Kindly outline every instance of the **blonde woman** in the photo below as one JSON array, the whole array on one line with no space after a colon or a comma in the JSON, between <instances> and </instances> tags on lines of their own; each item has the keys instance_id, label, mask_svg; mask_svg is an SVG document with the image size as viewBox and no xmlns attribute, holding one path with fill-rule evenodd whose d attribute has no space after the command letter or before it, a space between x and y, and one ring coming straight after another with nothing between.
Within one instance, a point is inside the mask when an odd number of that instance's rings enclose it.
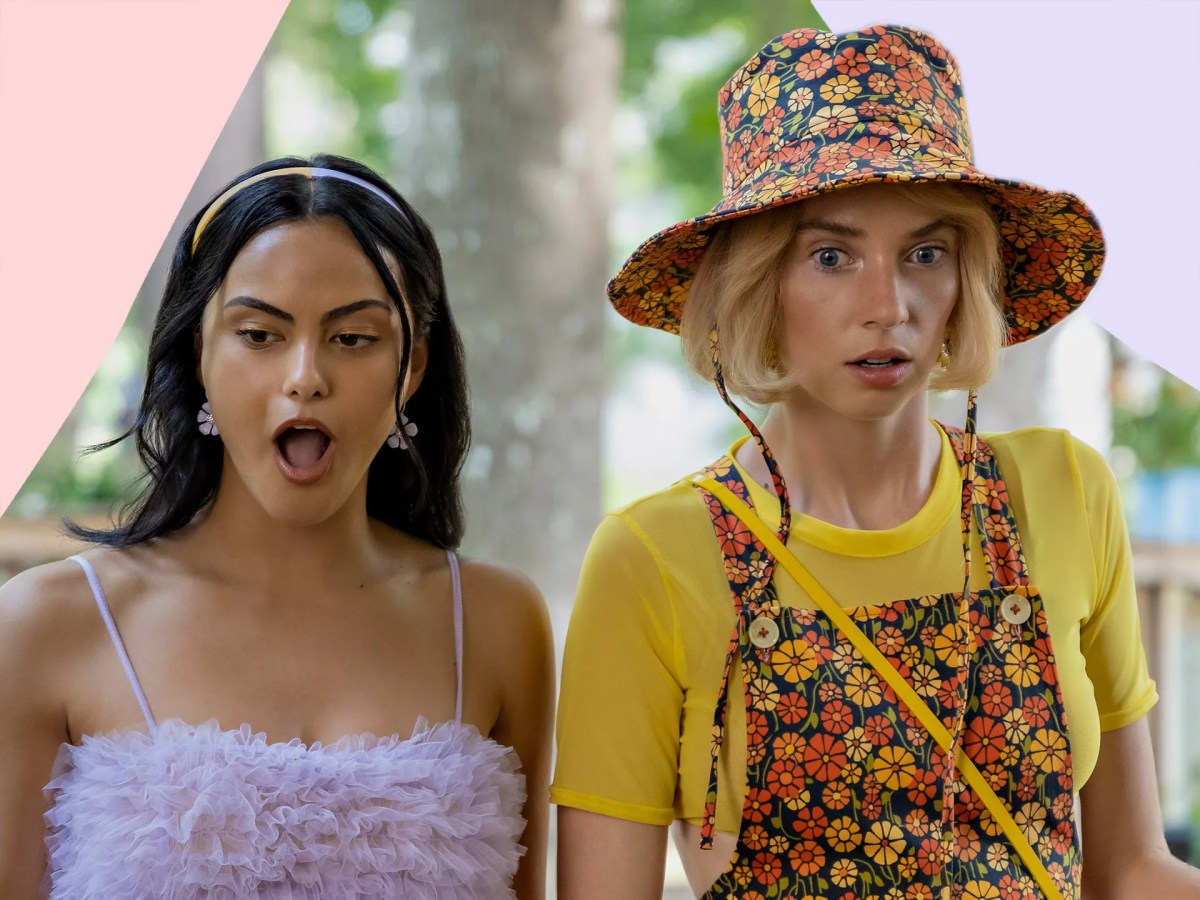
<instances>
[{"instance_id":1,"label":"blonde woman","mask_svg":"<svg viewBox=\"0 0 1200 900\"><path fill-rule=\"evenodd\" d=\"M1099 455L1064 432L1042 428L978 438L972 391L989 379L1002 346L1040 335L1083 302L1100 273L1104 240L1088 207L1076 197L982 174L973 166L958 68L936 39L905 27L880 26L844 35L804 30L783 34L736 72L720 94L725 160L724 201L710 214L677 225L644 242L608 287L615 308L635 323L680 332L689 365L715 384L752 433L705 471L607 516L588 551L566 649L553 799L559 804L561 896L565 899L660 896L667 826L672 824L691 886L704 898L1079 898L1198 895L1198 874L1170 858L1163 839L1145 714L1157 699L1140 644L1129 548L1113 478ZM969 389L966 428L945 427L928 418L928 389ZM771 407L760 431L729 399L729 392Z\"/></svg>"}]
</instances>

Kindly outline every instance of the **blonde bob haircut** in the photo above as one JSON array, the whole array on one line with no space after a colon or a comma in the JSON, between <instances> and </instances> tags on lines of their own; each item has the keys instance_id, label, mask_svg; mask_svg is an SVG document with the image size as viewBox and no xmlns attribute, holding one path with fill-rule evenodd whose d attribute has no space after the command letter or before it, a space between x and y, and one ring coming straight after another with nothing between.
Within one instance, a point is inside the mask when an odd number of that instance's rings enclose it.
<instances>
[{"instance_id":1,"label":"blonde bob haircut","mask_svg":"<svg viewBox=\"0 0 1200 900\"><path fill-rule=\"evenodd\" d=\"M708 335L714 327L718 330L723 377L729 391L757 404L777 403L797 387L781 364L776 337L782 332L782 313L779 302L780 282L804 203L799 201L724 223L716 229L698 267L682 312L681 333L686 361L701 377L711 381L715 375ZM1001 266L998 226L983 199L975 190L944 184L904 184L903 197L954 226L959 236L960 295L948 322L949 361L945 369L934 368L928 387L936 390L977 389L992 376L1008 332L999 305Z\"/></svg>"}]
</instances>

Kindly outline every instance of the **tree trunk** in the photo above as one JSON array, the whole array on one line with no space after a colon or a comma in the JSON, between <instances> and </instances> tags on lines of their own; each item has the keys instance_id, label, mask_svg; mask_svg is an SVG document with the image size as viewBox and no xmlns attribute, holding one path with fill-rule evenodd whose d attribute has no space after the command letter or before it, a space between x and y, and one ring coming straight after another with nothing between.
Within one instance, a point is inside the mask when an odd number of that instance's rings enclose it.
<instances>
[{"instance_id":1,"label":"tree trunk","mask_svg":"<svg viewBox=\"0 0 1200 900\"><path fill-rule=\"evenodd\" d=\"M397 170L404 192L432 225L445 261L449 295L467 349L475 443L464 477L467 518L466 552L515 566L537 581L559 617L570 603L583 551L600 515L601 478L600 433L604 371L605 284L610 270L607 235L611 173L610 125L617 92L618 50L612 0L538 0L503 5L486 0L412 0L411 56L404 75L411 128L398 140Z\"/></svg>"}]
</instances>

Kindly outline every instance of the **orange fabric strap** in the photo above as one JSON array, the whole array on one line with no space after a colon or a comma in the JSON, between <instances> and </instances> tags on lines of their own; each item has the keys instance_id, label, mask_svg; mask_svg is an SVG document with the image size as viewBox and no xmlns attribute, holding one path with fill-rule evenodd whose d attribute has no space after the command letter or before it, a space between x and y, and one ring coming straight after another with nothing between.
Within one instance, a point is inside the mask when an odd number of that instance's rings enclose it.
<instances>
[{"instance_id":1,"label":"orange fabric strap","mask_svg":"<svg viewBox=\"0 0 1200 900\"><path fill-rule=\"evenodd\" d=\"M753 511L725 486L711 478L697 477L694 482L717 498L748 527L805 592L851 642L861 655L887 682L947 754L952 744L951 735L937 716L839 604L820 585L763 521ZM999 798L963 749L959 748L955 759L957 768L980 798L1023 861L1045 896L1051 900L1062 900L1062 896L1043 863L1013 818L1005 803ZM1014 593L1026 593L1026 588L1015 588Z\"/></svg>"}]
</instances>

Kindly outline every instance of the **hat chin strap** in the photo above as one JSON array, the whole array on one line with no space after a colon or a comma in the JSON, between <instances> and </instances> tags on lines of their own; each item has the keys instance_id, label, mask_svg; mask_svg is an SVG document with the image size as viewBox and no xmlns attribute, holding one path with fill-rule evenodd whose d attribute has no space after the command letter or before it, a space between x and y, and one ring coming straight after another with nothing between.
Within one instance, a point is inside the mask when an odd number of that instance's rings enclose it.
<instances>
[{"instance_id":1,"label":"hat chin strap","mask_svg":"<svg viewBox=\"0 0 1200 900\"><path fill-rule=\"evenodd\" d=\"M768 469L780 506L779 527L777 533L780 540L786 544L790 529L790 500L787 488L778 464L760 431L750 418L733 402L725 386L719 351L719 339L717 330L714 326L709 335L709 342L711 357L715 369L714 381L719 394L724 402L739 418L753 437L761 452Z\"/></svg>"}]
</instances>

